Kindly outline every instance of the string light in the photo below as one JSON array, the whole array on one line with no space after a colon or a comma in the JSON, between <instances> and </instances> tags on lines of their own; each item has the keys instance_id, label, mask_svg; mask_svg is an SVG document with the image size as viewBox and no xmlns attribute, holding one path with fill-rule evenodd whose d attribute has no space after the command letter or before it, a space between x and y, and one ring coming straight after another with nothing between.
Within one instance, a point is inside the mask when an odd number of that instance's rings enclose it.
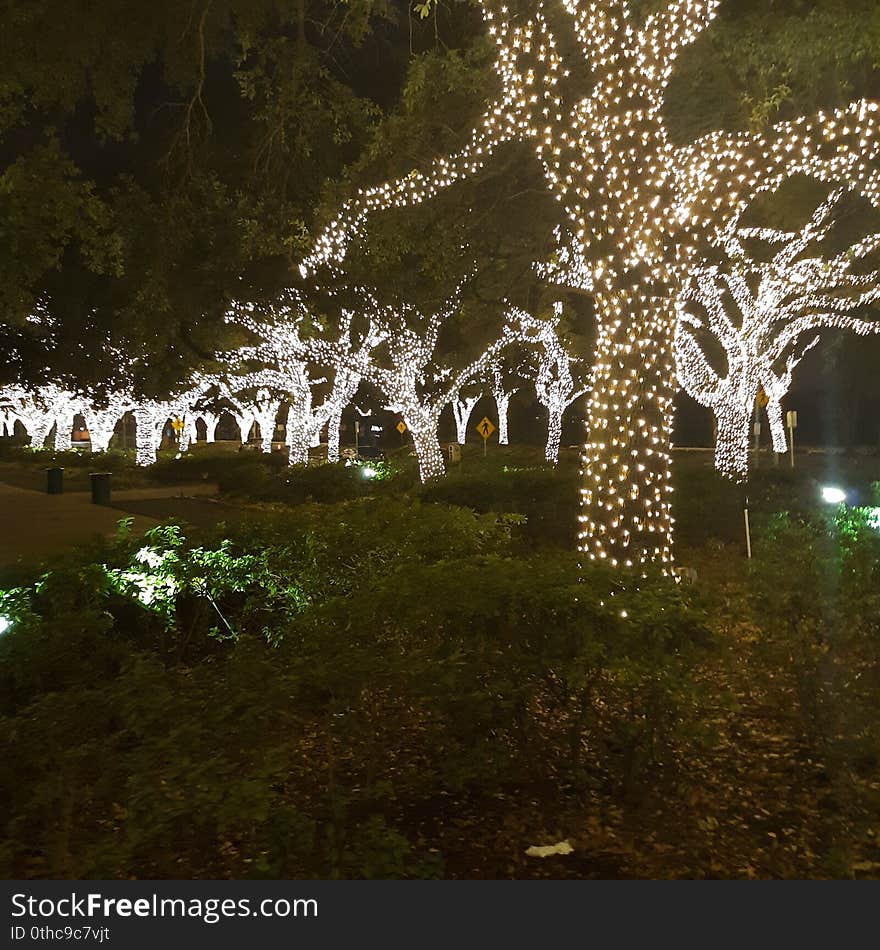
<instances>
[{"instance_id":1,"label":"string light","mask_svg":"<svg viewBox=\"0 0 880 950\"><path fill-rule=\"evenodd\" d=\"M368 318L371 328L369 345L347 350L337 344L314 341L315 355L329 363L346 368L377 387L387 401L388 410L401 414L412 435L422 482L445 474L445 464L438 437L439 420L444 407L459 397L462 390L484 378L489 367L498 356L516 337L513 326L506 326L478 357L460 370L440 363L436 350L441 329L460 308L462 287L460 283L447 300L434 313L426 314L410 304L382 305L364 288L357 288L361 312Z\"/></svg>"},{"instance_id":2,"label":"string light","mask_svg":"<svg viewBox=\"0 0 880 950\"><path fill-rule=\"evenodd\" d=\"M588 385L574 379L571 370L572 364L576 362L565 349L558 336L558 329L562 314L562 304L557 302L553 308L554 318L547 320L537 320L518 308L510 307L508 311L510 319L516 321L522 331L524 340L536 346L537 364L534 379L537 400L548 410L548 435L545 451L545 458L554 465L558 464L562 427L562 420L565 410L588 390Z\"/></svg>"},{"instance_id":3,"label":"string light","mask_svg":"<svg viewBox=\"0 0 880 950\"><path fill-rule=\"evenodd\" d=\"M498 433L499 445L509 445L509 407L512 396L519 391L518 385L509 389L505 379L504 367L501 360L494 360L489 367L488 378L493 398L496 404L498 420Z\"/></svg>"},{"instance_id":4,"label":"string light","mask_svg":"<svg viewBox=\"0 0 880 950\"><path fill-rule=\"evenodd\" d=\"M678 295L687 280L702 238L714 239L757 194L802 171L826 180L864 183L880 152L877 104L863 101L830 113L779 124L765 133L713 133L681 149L670 143L661 107L677 54L711 24L720 0L673 0L637 24L626 0L562 0L578 38L577 71L586 64L594 80L589 95L575 89L540 1L529 18L499 3L482 0L484 20L497 49L495 68L502 87L459 153L435 160L428 169L360 192L343 206L321 234L300 269L307 276L323 265L337 275L349 244L362 230L370 212L421 203L482 168L499 144L515 139L532 141L549 187L565 210L578 255L591 272L598 333L587 410L587 440L584 448L579 547L589 559L629 568L652 560L670 568L672 534L670 454L675 371L674 338Z\"/></svg>"},{"instance_id":5,"label":"string light","mask_svg":"<svg viewBox=\"0 0 880 950\"><path fill-rule=\"evenodd\" d=\"M450 403L455 421L457 442L462 445L466 443L467 428L474 409L476 405L482 397L482 392L464 397L459 392L454 394Z\"/></svg>"},{"instance_id":6,"label":"string light","mask_svg":"<svg viewBox=\"0 0 880 950\"><path fill-rule=\"evenodd\" d=\"M696 267L680 298L680 314L675 343L678 380L690 396L713 411L717 426L715 465L722 474L742 483L748 476L749 427L759 386L765 391L774 451L782 453L788 450L781 403L791 387L793 372L807 351L819 342L817 331L827 328L847 329L858 334L880 333L880 323L851 315L880 299L880 271L855 275L853 266L880 248L880 233L872 233L834 257L804 256L827 238L848 188L835 188L818 207L807 224L797 233L741 226L741 213L736 214L722 240L729 259L723 269L716 264ZM706 344L712 340L722 348L726 358L726 375L720 377L710 365ZM769 261L752 258L742 243L747 240L763 242L779 248Z\"/></svg>"}]
</instances>

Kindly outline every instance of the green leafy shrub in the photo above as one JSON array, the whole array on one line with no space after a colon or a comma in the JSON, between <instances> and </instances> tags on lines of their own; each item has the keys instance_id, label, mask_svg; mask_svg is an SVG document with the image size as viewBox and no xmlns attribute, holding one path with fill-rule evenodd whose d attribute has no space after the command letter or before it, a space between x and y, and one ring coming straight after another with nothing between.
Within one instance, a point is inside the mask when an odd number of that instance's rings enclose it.
<instances>
[{"instance_id":1,"label":"green leafy shrub","mask_svg":"<svg viewBox=\"0 0 880 950\"><path fill-rule=\"evenodd\" d=\"M87 553L5 598L15 624L0 641L0 802L6 822L0 865L7 876L138 877L314 876L421 877L443 873L442 856L428 848L417 815L486 796L548 782L572 789L637 789L647 770L673 771L689 740L698 695L689 671L707 644L701 611L676 586L657 578L638 591L626 591L601 572L580 581L577 566L567 553L518 558L512 536L518 518L402 498L274 509L246 525L189 540L174 525L155 530L141 543L125 539Z\"/></svg>"},{"instance_id":2,"label":"green leafy shrub","mask_svg":"<svg viewBox=\"0 0 880 950\"><path fill-rule=\"evenodd\" d=\"M558 546L570 549L574 546L577 522L573 514L576 510L579 484L576 471L569 469L536 468L512 469L487 466L475 471L454 470L444 479L429 483L418 491L424 501L459 505L481 512L507 512L520 514L526 517L522 535L529 543Z\"/></svg>"}]
</instances>

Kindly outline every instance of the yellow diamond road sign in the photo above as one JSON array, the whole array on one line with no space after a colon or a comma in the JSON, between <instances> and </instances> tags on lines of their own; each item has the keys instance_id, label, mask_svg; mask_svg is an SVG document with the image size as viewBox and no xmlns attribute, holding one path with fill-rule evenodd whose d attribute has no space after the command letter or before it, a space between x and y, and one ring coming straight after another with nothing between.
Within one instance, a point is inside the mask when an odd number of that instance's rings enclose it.
<instances>
[{"instance_id":1,"label":"yellow diamond road sign","mask_svg":"<svg viewBox=\"0 0 880 950\"><path fill-rule=\"evenodd\" d=\"M398 422L396 427L398 432L402 435L407 429L406 425L402 420Z\"/></svg>"},{"instance_id":2,"label":"yellow diamond road sign","mask_svg":"<svg viewBox=\"0 0 880 950\"><path fill-rule=\"evenodd\" d=\"M759 408L763 409L768 405L769 399L765 391L762 386L759 386L756 397L756 402Z\"/></svg>"},{"instance_id":3,"label":"yellow diamond road sign","mask_svg":"<svg viewBox=\"0 0 880 950\"><path fill-rule=\"evenodd\" d=\"M175 432L179 432L183 430L184 426L183 420L178 417L172 420L172 426Z\"/></svg>"},{"instance_id":4,"label":"yellow diamond road sign","mask_svg":"<svg viewBox=\"0 0 880 950\"><path fill-rule=\"evenodd\" d=\"M477 425L477 430L484 440L487 440L492 434L496 428L492 422L488 417L484 417Z\"/></svg>"}]
</instances>

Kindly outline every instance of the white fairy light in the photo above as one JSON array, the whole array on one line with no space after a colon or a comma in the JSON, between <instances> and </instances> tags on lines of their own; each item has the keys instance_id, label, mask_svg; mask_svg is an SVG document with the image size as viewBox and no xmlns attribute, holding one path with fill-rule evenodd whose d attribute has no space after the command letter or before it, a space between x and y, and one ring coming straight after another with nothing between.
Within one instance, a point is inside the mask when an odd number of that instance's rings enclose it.
<instances>
[{"instance_id":1,"label":"white fairy light","mask_svg":"<svg viewBox=\"0 0 880 950\"><path fill-rule=\"evenodd\" d=\"M472 395L462 396L460 391L453 394L450 404L452 409L456 428L456 439L458 444L465 445L468 427L474 408L482 397L482 392Z\"/></svg>"},{"instance_id":2,"label":"white fairy light","mask_svg":"<svg viewBox=\"0 0 880 950\"><path fill-rule=\"evenodd\" d=\"M371 345L346 353L339 345L315 342L315 355L324 362L346 366L382 392L390 410L400 414L412 436L423 482L445 474L445 464L438 437L439 420L443 409L465 388L483 379L490 364L515 337L512 327L505 327L477 358L460 370L438 364L436 349L442 326L459 310L462 286L458 285L451 296L434 313L424 314L408 303L391 306L381 305L365 288L357 288L362 310L374 329Z\"/></svg>"},{"instance_id":3,"label":"white fairy light","mask_svg":"<svg viewBox=\"0 0 880 950\"><path fill-rule=\"evenodd\" d=\"M819 206L808 223L798 232L788 233L766 228L742 228L738 212L722 240L729 257L725 265L698 266L680 298L680 317L675 340L678 380L690 396L713 411L717 425L715 464L719 471L737 481L744 481L748 474L749 427L759 386L768 398L767 411L775 452L788 451L781 403L791 387L793 372L806 352L819 341L818 331L828 328L846 329L861 335L880 332L880 323L851 315L880 299L880 271L856 274L852 266L880 248L880 233L872 233L833 258L804 256L828 236L846 189L837 188ZM721 345L727 362L726 375L720 376L710 365L702 334ZM765 242L779 248L768 262L749 257L742 242L748 239ZM706 316L695 313L694 303Z\"/></svg>"},{"instance_id":4,"label":"white fairy light","mask_svg":"<svg viewBox=\"0 0 880 950\"><path fill-rule=\"evenodd\" d=\"M714 237L760 192L801 171L824 179L863 183L880 155L877 103L862 101L829 113L779 124L765 133L713 133L679 149L669 141L662 106L672 69L679 52L711 24L720 0L669 0L664 9L636 24L627 0L562 0L579 42L577 73L586 65L594 79L591 91L569 90L569 72L539 1L529 17L492 0L482 0L483 17L496 46L495 68L502 88L459 153L435 160L428 169L360 192L343 206L319 237L300 270L307 275L323 264L336 273L352 239L362 230L369 212L418 204L482 168L501 142L532 140L549 186L565 210L579 258L590 265L599 335L592 367L583 467L579 548L590 558L626 568L654 560L668 567L672 559L671 459L676 303L701 239Z\"/></svg>"},{"instance_id":5,"label":"white fairy light","mask_svg":"<svg viewBox=\"0 0 880 950\"><path fill-rule=\"evenodd\" d=\"M582 381L576 381L571 372L572 364L576 362L561 343L557 332L562 314L562 304L555 303L553 319L538 320L518 308L511 307L508 312L510 319L518 324L525 340L535 346L537 366L534 377L537 400L548 410L548 435L545 451L545 458L554 465L558 464L562 427L562 420L565 410L576 400L587 392L589 387Z\"/></svg>"},{"instance_id":6,"label":"white fairy light","mask_svg":"<svg viewBox=\"0 0 880 950\"><path fill-rule=\"evenodd\" d=\"M352 312L342 309L335 342L306 337L301 333L308 313L296 295L290 295L271 308L273 322L258 321L245 307L229 317L239 323L259 338L257 343L221 357L229 366L239 390L257 385L282 396L288 401L286 436L291 464L308 464L310 446L318 440L324 424L328 426L328 460L339 461L339 430L343 411L357 393L361 379L357 366L360 358L379 342L379 334L371 323L364 334L352 336ZM318 364L329 367L333 375L331 388L324 401L317 406L313 404L313 388L327 381L325 377L316 377L311 370ZM251 405L250 410L259 423L262 412L261 433L269 424L270 405L263 412L258 405ZM255 362L265 367L249 374L243 367ZM236 401L241 405L242 397L235 395Z\"/></svg>"},{"instance_id":7,"label":"white fairy light","mask_svg":"<svg viewBox=\"0 0 880 950\"><path fill-rule=\"evenodd\" d=\"M498 420L498 437L499 445L509 445L509 409L511 397L519 391L518 385L511 387L506 379L505 368L500 359L495 359L489 367L487 376L492 395L496 405Z\"/></svg>"}]
</instances>

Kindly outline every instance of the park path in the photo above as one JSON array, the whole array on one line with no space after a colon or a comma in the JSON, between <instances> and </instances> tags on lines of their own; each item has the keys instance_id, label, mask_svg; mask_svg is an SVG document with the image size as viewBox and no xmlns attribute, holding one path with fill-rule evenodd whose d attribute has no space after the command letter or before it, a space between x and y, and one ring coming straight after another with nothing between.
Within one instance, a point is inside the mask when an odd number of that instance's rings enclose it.
<instances>
[{"instance_id":1,"label":"park path","mask_svg":"<svg viewBox=\"0 0 880 950\"><path fill-rule=\"evenodd\" d=\"M29 562L60 553L78 544L115 534L119 520L128 517L133 517L132 530L137 536L158 524L158 520L138 514L129 515L126 510L127 502L179 498L183 496L216 494L216 486L203 484L122 490L112 492L112 506L93 505L89 492L66 492L57 496L0 482L0 568Z\"/></svg>"}]
</instances>

